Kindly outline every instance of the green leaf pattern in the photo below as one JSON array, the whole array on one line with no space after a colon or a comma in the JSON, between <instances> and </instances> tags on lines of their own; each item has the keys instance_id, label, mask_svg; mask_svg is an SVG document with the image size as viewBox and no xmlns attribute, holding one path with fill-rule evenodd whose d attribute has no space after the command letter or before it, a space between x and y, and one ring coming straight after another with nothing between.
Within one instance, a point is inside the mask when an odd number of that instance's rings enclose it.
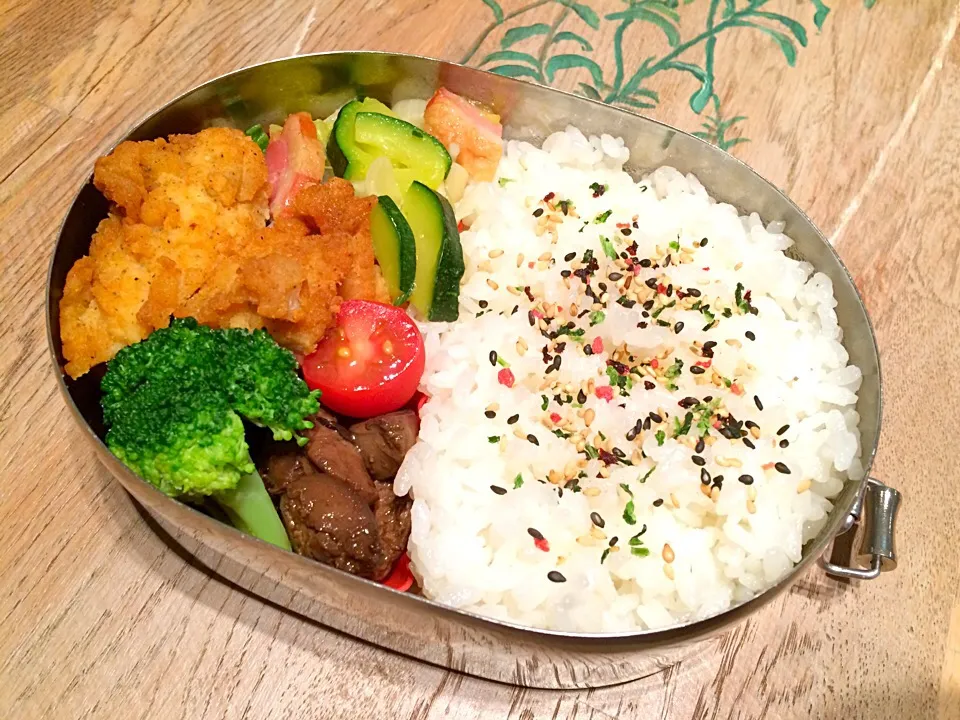
<instances>
[{"instance_id":1,"label":"green leaf pattern","mask_svg":"<svg viewBox=\"0 0 960 720\"><path fill-rule=\"evenodd\" d=\"M499 50L487 54L476 64L504 76L552 84L560 74L572 73L580 92L590 99L642 110L654 110L660 102L659 94L648 85L659 74L673 71L687 74L696 84L688 100L692 112L701 116L711 107L695 135L727 151L749 140L736 127L748 119L743 116L724 117L714 69L714 58L721 38L733 31L760 32L778 47L789 67L797 64L799 49L808 46L808 30L803 21L765 8L772 0L621 0L627 7L601 17L589 3L572 0L533 0L506 13L498 0L483 0L494 20L485 27L460 62L469 64L491 34L503 29ZM659 57L646 57L631 73L625 65L623 47L632 42L629 31L635 24L657 28L670 49ZM704 29L685 38L680 25L682 7L698 2L708 4ZM605 22L613 26L613 77L606 79L603 66L590 55L598 41L591 38L591 33L604 33L601 50L608 46L610 35L600 25ZM795 3L813 9L812 23L817 32L822 30L831 10L824 0L799 0ZM523 15L543 6L553 6L552 22L523 23ZM874 7L877 0L862 0L866 9Z\"/></svg>"}]
</instances>

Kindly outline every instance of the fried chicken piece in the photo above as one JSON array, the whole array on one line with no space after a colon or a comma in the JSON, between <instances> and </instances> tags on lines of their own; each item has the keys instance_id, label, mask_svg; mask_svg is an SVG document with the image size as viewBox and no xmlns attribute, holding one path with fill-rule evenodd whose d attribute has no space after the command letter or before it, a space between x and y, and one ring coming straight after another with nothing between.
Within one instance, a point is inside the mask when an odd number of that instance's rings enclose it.
<instances>
[{"instance_id":1,"label":"fried chicken piece","mask_svg":"<svg viewBox=\"0 0 960 720\"><path fill-rule=\"evenodd\" d=\"M310 353L332 324L342 299L360 298L390 301L386 285L376 264L370 230L370 215L374 198L356 198L352 184L342 179L307 186L294 197L289 212L265 229L269 187L263 153L238 130L210 129L194 135L172 136L169 141L126 142L97 162L94 183L115 204L93 238L89 255L76 263L68 275L60 308L62 341L67 373L75 378L168 323L170 316L193 317L210 327L266 328L282 345L301 353Z\"/></svg>"},{"instance_id":2,"label":"fried chicken piece","mask_svg":"<svg viewBox=\"0 0 960 720\"><path fill-rule=\"evenodd\" d=\"M177 310L177 316L193 316L201 323L219 327L266 328L279 343L302 354L311 352L329 327L335 323L335 315L342 299L361 298L388 301L389 297L381 274L375 264L369 218L373 199L355 197L351 183L340 179L333 179L326 183L310 186L300 192L293 201L291 215L280 219L272 226L233 243L221 256L221 265L200 291Z\"/></svg>"},{"instance_id":3,"label":"fried chicken piece","mask_svg":"<svg viewBox=\"0 0 960 720\"><path fill-rule=\"evenodd\" d=\"M121 143L111 154L96 161L94 183L113 204L108 218L99 224L87 257L81 258L69 272L60 306L61 334L67 373L76 379L98 363L109 360L121 347L143 339L155 329L167 325L170 314L201 288L220 265L220 248L265 227L268 189L265 163L258 146L236 129L212 128L193 135L175 135L166 140Z\"/></svg>"}]
</instances>

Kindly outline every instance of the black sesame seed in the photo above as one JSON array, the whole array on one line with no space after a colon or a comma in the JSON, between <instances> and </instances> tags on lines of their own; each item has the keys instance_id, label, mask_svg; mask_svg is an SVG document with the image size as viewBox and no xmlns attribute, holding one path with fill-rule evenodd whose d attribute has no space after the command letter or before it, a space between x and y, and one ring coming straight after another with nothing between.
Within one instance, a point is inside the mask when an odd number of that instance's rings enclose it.
<instances>
[{"instance_id":1,"label":"black sesame seed","mask_svg":"<svg viewBox=\"0 0 960 720\"><path fill-rule=\"evenodd\" d=\"M653 507L659 507L663 505L663 499L659 498L655 500L652 502Z\"/></svg>"},{"instance_id":2,"label":"black sesame seed","mask_svg":"<svg viewBox=\"0 0 960 720\"><path fill-rule=\"evenodd\" d=\"M706 462L704 458L698 455L693 455L691 459L694 464L700 467L704 466Z\"/></svg>"},{"instance_id":3,"label":"black sesame seed","mask_svg":"<svg viewBox=\"0 0 960 720\"><path fill-rule=\"evenodd\" d=\"M713 485L719 489L723 487L722 486L724 479L723 475L719 475L713 478Z\"/></svg>"},{"instance_id":4,"label":"black sesame seed","mask_svg":"<svg viewBox=\"0 0 960 720\"><path fill-rule=\"evenodd\" d=\"M591 512L590 516L591 522L599 528L605 528L605 522L603 518L596 512Z\"/></svg>"},{"instance_id":5,"label":"black sesame seed","mask_svg":"<svg viewBox=\"0 0 960 720\"><path fill-rule=\"evenodd\" d=\"M748 474L744 474L739 476L738 481L745 485L749 485L753 484L754 480L752 476Z\"/></svg>"},{"instance_id":6,"label":"black sesame seed","mask_svg":"<svg viewBox=\"0 0 960 720\"><path fill-rule=\"evenodd\" d=\"M778 436L782 435L788 430L790 426L789 424L786 424L777 430L776 435Z\"/></svg>"},{"instance_id":7,"label":"black sesame seed","mask_svg":"<svg viewBox=\"0 0 960 720\"><path fill-rule=\"evenodd\" d=\"M791 474L789 467L785 463L781 462L776 462L774 468L779 472L783 474Z\"/></svg>"},{"instance_id":8,"label":"black sesame seed","mask_svg":"<svg viewBox=\"0 0 960 720\"><path fill-rule=\"evenodd\" d=\"M649 415L649 419L654 422L659 423L663 422L662 416L655 412L650 411Z\"/></svg>"},{"instance_id":9,"label":"black sesame seed","mask_svg":"<svg viewBox=\"0 0 960 720\"><path fill-rule=\"evenodd\" d=\"M685 292L688 296L695 297L701 297L701 292L698 288L686 288Z\"/></svg>"},{"instance_id":10,"label":"black sesame seed","mask_svg":"<svg viewBox=\"0 0 960 720\"><path fill-rule=\"evenodd\" d=\"M656 278L649 278L645 281L645 285L649 288L652 289L656 289L658 284Z\"/></svg>"},{"instance_id":11,"label":"black sesame seed","mask_svg":"<svg viewBox=\"0 0 960 720\"><path fill-rule=\"evenodd\" d=\"M614 447L612 450L613 455L621 459L625 459L626 455L623 450L618 447Z\"/></svg>"},{"instance_id":12,"label":"black sesame seed","mask_svg":"<svg viewBox=\"0 0 960 720\"><path fill-rule=\"evenodd\" d=\"M497 363L498 355L496 351L495 350L491 350L489 354L489 360L491 365L495 366Z\"/></svg>"},{"instance_id":13,"label":"black sesame seed","mask_svg":"<svg viewBox=\"0 0 960 720\"><path fill-rule=\"evenodd\" d=\"M745 337L753 342L756 338L755 334L751 331L746 331L745 333Z\"/></svg>"},{"instance_id":14,"label":"black sesame seed","mask_svg":"<svg viewBox=\"0 0 960 720\"><path fill-rule=\"evenodd\" d=\"M755 404L759 410L763 411L763 405L761 401L757 395L754 395L753 399L754 399Z\"/></svg>"},{"instance_id":15,"label":"black sesame seed","mask_svg":"<svg viewBox=\"0 0 960 720\"><path fill-rule=\"evenodd\" d=\"M535 326L536 325L536 321L537 319L532 310L531 310L529 311L528 312L528 321L531 326Z\"/></svg>"},{"instance_id":16,"label":"black sesame seed","mask_svg":"<svg viewBox=\"0 0 960 720\"><path fill-rule=\"evenodd\" d=\"M619 280L623 277L623 274L618 272L613 272L608 275L608 279L611 281L615 282Z\"/></svg>"},{"instance_id":17,"label":"black sesame seed","mask_svg":"<svg viewBox=\"0 0 960 720\"><path fill-rule=\"evenodd\" d=\"M533 213L534 218L535 217L539 217L544 214L544 209L542 208L537 208Z\"/></svg>"},{"instance_id":18,"label":"black sesame seed","mask_svg":"<svg viewBox=\"0 0 960 720\"><path fill-rule=\"evenodd\" d=\"M695 452L700 453L704 452L705 446L705 442L702 437L698 439L695 448Z\"/></svg>"},{"instance_id":19,"label":"black sesame seed","mask_svg":"<svg viewBox=\"0 0 960 720\"><path fill-rule=\"evenodd\" d=\"M643 421L642 428L644 430L649 430L651 427L651 419L652 418L648 417Z\"/></svg>"},{"instance_id":20,"label":"black sesame seed","mask_svg":"<svg viewBox=\"0 0 960 720\"><path fill-rule=\"evenodd\" d=\"M690 367L690 373L697 375L704 374L705 370L704 368L698 365L694 365Z\"/></svg>"},{"instance_id":21,"label":"black sesame seed","mask_svg":"<svg viewBox=\"0 0 960 720\"><path fill-rule=\"evenodd\" d=\"M508 492L505 488L495 485L491 485L490 488L495 494L500 495L504 495Z\"/></svg>"},{"instance_id":22,"label":"black sesame seed","mask_svg":"<svg viewBox=\"0 0 960 720\"><path fill-rule=\"evenodd\" d=\"M586 403L587 397L584 391L582 389L578 392L577 397L577 403L582 404Z\"/></svg>"},{"instance_id":23,"label":"black sesame seed","mask_svg":"<svg viewBox=\"0 0 960 720\"><path fill-rule=\"evenodd\" d=\"M589 356L593 354L592 344L585 344L583 347L583 351L585 355Z\"/></svg>"},{"instance_id":24,"label":"black sesame seed","mask_svg":"<svg viewBox=\"0 0 960 720\"><path fill-rule=\"evenodd\" d=\"M630 228L621 228L620 231L623 235L627 236L631 235L632 232Z\"/></svg>"},{"instance_id":25,"label":"black sesame seed","mask_svg":"<svg viewBox=\"0 0 960 720\"><path fill-rule=\"evenodd\" d=\"M564 260L568 262L573 260L577 255L577 253L575 252L570 252L564 256Z\"/></svg>"},{"instance_id":26,"label":"black sesame seed","mask_svg":"<svg viewBox=\"0 0 960 720\"><path fill-rule=\"evenodd\" d=\"M674 330L675 334L678 334L683 330L684 324L681 320L681 322L677 322L674 326Z\"/></svg>"},{"instance_id":27,"label":"black sesame seed","mask_svg":"<svg viewBox=\"0 0 960 720\"><path fill-rule=\"evenodd\" d=\"M651 267L652 262L649 258L644 258L639 261L640 266L644 268L648 268Z\"/></svg>"},{"instance_id":28,"label":"black sesame seed","mask_svg":"<svg viewBox=\"0 0 960 720\"><path fill-rule=\"evenodd\" d=\"M708 240L705 236L704 238L702 238L699 244L701 247L705 247L708 243Z\"/></svg>"},{"instance_id":29,"label":"black sesame seed","mask_svg":"<svg viewBox=\"0 0 960 720\"><path fill-rule=\"evenodd\" d=\"M612 547L616 545L618 541L618 537L617 536L613 536L610 540L608 544L609 547Z\"/></svg>"},{"instance_id":30,"label":"black sesame seed","mask_svg":"<svg viewBox=\"0 0 960 720\"><path fill-rule=\"evenodd\" d=\"M688 396L679 401L678 404L681 408L688 409L698 404L699 401L694 397Z\"/></svg>"},{"instance_id":31,"label":"black sesame seed","mask_svg":"<svg viewBox=\"0 0 960 720\"><path fill-rule=\"evenodd\" d=\"M496 412L492 410L486 410L484 414L488 419L492 419L496 417Z\"/></svg>"},{"instance_id":32,"label":"black sesame seed","mask_svg":"<svg viewBox=\"0 0 960 720\"><path fill-rule=\"evenodd\" d=\"M706 342L703 345L703 349L706 350L711 350L717 345L716 341L711 340Z\"/></svg>"},{"instance_id":33,"label":"black sesame seed","mask_svg":"<svg viewBox=\"0 0 960 720\"><path fill-rule=\"evenodd\" d=\"M748 438L743 436L742 440L744 445L751 449L756 449L755 444Z\"/></svg>"},{"instance_id":34,"label":"black sesame seed","mask_svg":"<svg viewBox=\"0 0 960 720\"><path fill-rule=\"evenodd\" d=\"M750 420L746 420L744 423L747 428L755 428L759 429L759 427L754 421Z\"/></svg>"},{"instance_id":35,"label":"black sesame seed","mask_svg":"<svg viewBox=\"0 0 960 720\"><path fill-rule=\"evenodd\" d=\"M489 303L485 300L479 300L478 304L481 309L483 309L487 308Z\"/></svg>"},{"instance_id":36,"label":"black sesame seed","mask_svg":"<svg viewBox=\"0 0 960 720\"><path fill-rule=\"evenodd\" d=\"M700 480L702 484L707 485L711 484L711 477L709 473L706 468L702 468L700 475Z\"/></svg>"},{"instance_id":37,"label":"black sesame seed","mask_svg":"<svg viewBox=\"0 0 960 720\"><path fill-rule=\"evenodd\" d=\"M532 434L528 434L527 437L527 441L536 446L539 446L539 441L536 436Z\"/></svg>"},{"instance_id":38,"label":"black sesame seed","mask_svg":"<svg viewBox=\"0 0 960 720\"><path fill-rule=\"evenodd\" d=\"M644 388L647 390L651 390L655 389L655 385L652 381L646 380L644 382Z\"/></svg>"},{"instance_id":39,"label":"black sesame seed","mask_svg":"<svg viewBox=\"0 0 960 720\"><path fill-rule=\"evenodd\" d=\"M519 414L514 414L508 418L507 423L508 425L512 425L519 421Z\"/></svg>"},{"instance_id":40,"label":"black sesame seed","mask_svg":"<svg viewBox=\"0 0 960 720\"><path fill-rule=\"evenodd\" d=\"M570 270L566 269L562 270L561 270L560 274L562 278L569 278L572 274Z\"/></svg>"},{"instance_id":41,"label":"black sesame seed","mask_svg":"<svg viewBox=\"0 0 960 720\"><path fill-rule=\"evenodd\" d=\"M551 581L557 583L561 583L566 582L566 578L561 572L555 571L551 571L547 574L547 578Z\"/></svg>"},{"instance_id":42,"label":"black sesame seed","mask_svg":"<svg viewBox=\"0 0 960 720\"><path fill-rule=\"evenodd\" d=\"M779 443L779 447L781 448L785 448L789 446L789 441L785 439L782 439Z\"/></svg>"},{"instance_id":43,"label":"black sesame seed","mask_svg":"<svg viewBox=\"0 0 960 720\"><path fill-rule=\"evenodd\" d=\"M543 540L544 536L536 529L531 527L526 530L530 536L537 540Z\"/></svg>"},{"instance_id":44,"label":"black sesame seed","mask_svg":"<svg viewBox=\"0 0 960 720\"><path fill-rule=\"evenodd\" d=\"M636 437L638 433L638 428L634 427L626 433L625 437L627 440L632 442Z\"/></svg>"},{"instance_id":45,"label":"black sesame seed","mask_svg":"<svg viewBox=\"0 0 960 720\"><path fill-rule=\"evenodd\" d=\"M650 300L645 301L642 306L644 310L648 311L652 309L654 305L654 300L650 299Z\"/></svg>"}]
</instances>

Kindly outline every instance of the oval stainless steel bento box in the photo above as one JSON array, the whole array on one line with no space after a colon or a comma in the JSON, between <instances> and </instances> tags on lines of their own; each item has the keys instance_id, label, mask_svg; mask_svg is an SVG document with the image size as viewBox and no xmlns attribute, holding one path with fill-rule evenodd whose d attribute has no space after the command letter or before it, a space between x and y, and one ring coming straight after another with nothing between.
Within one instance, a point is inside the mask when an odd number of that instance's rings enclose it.
<instances>
[{"instance_id":1,"label":"oval stainless steel bento box","mask_svg":"<svg viewBox=\"0 0 960 720\"><path fill-rule=\"evenodd\" d=\"M863 517L862 569L822 563L827 573L868 579L897 564L891 535L900 494L873 480L846 484L827 525L804 549L802 561L775 586L748 601L716 616L663 630L607 634L582 634L531 629L462 612L411 594L404 594L261 542L161 493L123 466L105 447L97 374L91 373L74 382L64 375L57 309L69 267L87 252L96 224L107 215L107 202L89 181L79 192L63 224L50 267L47 289L48 336L53 359L66 401L100 459L137 501L213 572L289 610L372 643L430 663L498 681L543 688L597 687L638 678L678 661L696 641L719 632L760 609L816 562L838 534L848 532ZM746 212L757 212L766 221L780 220L797 245L790 251L832 278L838 304L836 311L850 359L864 371L858 404L863 462L868 471L877 447L881 414L881 386L877 344L862 301L839 257L808 218L783 194L741 162L691 135L629 112L555 90L440 61L407 55L357 52L335 52L274 61L238 71L199 86L150 116L123 139L144 140L221 125L244 128L256 123L280 122L287 113L304 110L323 118L357 94L389 101L429 96L439 85L493 107L502 117L505 138L538 141L572 123L587 133L621 135L630 151L629 171L634 175L663 164L697 175L713 196Z\"/></svg>"}]
</instances>

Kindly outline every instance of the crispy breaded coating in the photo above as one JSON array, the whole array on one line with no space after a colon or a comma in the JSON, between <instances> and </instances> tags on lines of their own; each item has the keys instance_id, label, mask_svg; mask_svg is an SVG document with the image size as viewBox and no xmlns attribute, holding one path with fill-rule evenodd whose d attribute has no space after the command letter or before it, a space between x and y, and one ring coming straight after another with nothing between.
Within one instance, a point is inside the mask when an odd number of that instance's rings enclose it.
<instances>
[{"instance_id":1,"label":"crispy breaded coating","mask_svg":"<svg viewBox=\"0 0 960 720\"><path fill-rule=\"evenodd\" d=\"M370 233L370 214L374 198L356 198L351 183L338 179L305 188L295 198L293 213L265 229L268 189L266 166L261 150L238 130L218 128L163 140L123 143L96 164L94 183L113 204L110 216L99 225L87 256L77 262L68 275L60 308L61 334L67 373L75 378L168 323L170 316L191 317L213 327L266 328L282 344L301 353L310 352L332 323L342 298L388 299L385 283L376 265Z\"/></svg>"},{"instance_id":2,"label":"crispy breaded coating","mask_svg":"<svg viewBox=\"0 0 960 720\"><path fill-rule=\"evenodd\" d=\"M166 326L174 309L198 290L218 264L219 245L261 229L266 222L268 189L266 168L261 150L239 130L211 128L194 135L175 135L166 140L121 143L111 154L96 161L94 183L113 204L110 216L97 227L88 256L77 262L68 275L60 306L62 339L67 373L76 378L95 365L110 359L122 347L142 339L158 327Z\"/></svg>"},{"instance_id":3,"label":"crispy breaded coating","mask_svg":"<svg viewBox=\"0 0 960 720\"><path fill-rule=\"evenodd\" d=\"M388 301L389 297L374 257L369 218L373 198L356 198L349 182L335 178L326 183L310 186L300 192L294 201L293 215L279 219L274 226L248 236L225 252L218 270L198 293L177 310L177 316L192 316L204 324L235 327L265 327L280 344L302 353L310 352L335 320L335 314L342 299L361 298Z\"/></svg>"}]
</instances>

